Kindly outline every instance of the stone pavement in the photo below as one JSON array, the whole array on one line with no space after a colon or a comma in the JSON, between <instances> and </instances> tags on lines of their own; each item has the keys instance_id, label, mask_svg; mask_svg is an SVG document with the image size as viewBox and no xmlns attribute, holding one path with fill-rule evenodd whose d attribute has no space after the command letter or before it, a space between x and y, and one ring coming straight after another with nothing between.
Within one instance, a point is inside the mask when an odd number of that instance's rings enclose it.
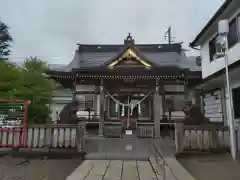
<instances>
[{"instance_id":1,"label":"stone pavement","mask_svg":"<svg viewBox=\"0 0 240 180\"><path fill-rule=\"evenodd\" d=\"M78 167L66 180L158 180L157 176L153 170L149 161L145 161L125 160L124 161L120 160L86 160L83 164Z\"/></svg>"}]
</instances>

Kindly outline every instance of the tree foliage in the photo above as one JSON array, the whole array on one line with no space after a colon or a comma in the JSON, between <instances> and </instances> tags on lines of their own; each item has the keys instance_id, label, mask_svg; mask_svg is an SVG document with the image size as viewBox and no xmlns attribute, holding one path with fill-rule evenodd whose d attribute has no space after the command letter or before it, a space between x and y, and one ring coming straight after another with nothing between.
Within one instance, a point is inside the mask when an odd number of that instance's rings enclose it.
<instances>
[{"instance_id":1,"label":"tree foliage","mask_svg":"<svg viewBox=\"0 0 240 180\"><path fill-rule=\"evenodd\" d=\"M7 59L8 55L9 56L11 51L10 50L12 39L12 38L8 30L9 28L6 24L0 21L0 60Z\"/></svg>"},{"instance_id":2,"label":"tree foliage","mask_svg":"<svg viewBox=\"0 0 240 180\"><path fill-rule=\"evenodd\" d=\"M31 58L25 60L23 67L15 67L4 61L0 61L0 70L1 74L0 79L0 99L14 99L29 100L32 102L29 106L28 114L28 118L29 122L38 123L45 123L51 112L49 105L52 103L52 97L54 89L54 81L46 77L45 73L48 68L47 63L42 61L37 58Z\"/></svg>"}]
</instances>

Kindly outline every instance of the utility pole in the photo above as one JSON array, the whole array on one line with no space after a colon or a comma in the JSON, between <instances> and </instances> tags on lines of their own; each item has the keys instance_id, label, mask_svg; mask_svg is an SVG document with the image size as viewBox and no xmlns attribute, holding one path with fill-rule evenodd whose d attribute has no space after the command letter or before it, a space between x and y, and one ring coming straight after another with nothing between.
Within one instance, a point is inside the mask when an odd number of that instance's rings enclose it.
<instances>
[{"instance_id":1,"label":"utility pole","mask_svg":"<svg viewBox=\"0 0 240 180\"><path fill-rule=\"evenodd\" d=\"M227 113L227 117L229 124L230 141L231 145L231 152L233 160L236 160L237 156L236 151L237 153L236 134L235 121L233 115L232 96L231 92L232 90L230 86L229 79L229 69L228 54L229 48L228 43L229 25L229 21L227 19L221 20L218 23L218 31L220 39L219 40L220 45L223 46L221 50L223 53L225 61L225 65L226 83L227 94L226 95L227 105L226 109Z\"/></svg>"},{"instance_id":2,"label":"utility pole","mask_svg":"<svg viewBox=\"0 0 240 180\"><path fill-rule=\"evenodd\" d=\"M173 43L172 42L172 38L171 27L170 25L169 27L165 34L165 38L167 38L169 44Z\"/></svg>"}]
</instances>

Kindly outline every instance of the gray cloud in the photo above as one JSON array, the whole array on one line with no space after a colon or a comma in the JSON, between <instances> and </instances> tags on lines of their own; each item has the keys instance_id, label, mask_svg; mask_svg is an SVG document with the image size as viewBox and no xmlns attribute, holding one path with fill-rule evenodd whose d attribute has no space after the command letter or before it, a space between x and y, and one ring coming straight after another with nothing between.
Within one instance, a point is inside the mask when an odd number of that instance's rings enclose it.
<instances>
[{"instance_id":1,"label":"gray cloud","mask_svg":"<svg viewBox=\"0 0 240 180\"><path fill-rule=\"evenodd\" d=\"M18 60L30 56L38 56L52 63L68 63L72 58L76 47L76 43L95 44L118 44L122 43L128 32L132 33L137 43L167 43L164 39L164 33L168 26L172 26L175 41L183 41L186 49L188 44L196 35L219 7L222 3L222 0L203 0L199 1L195 0L117 0L67 0L62 1L56 0L0 0L0 19L10 26L10 31L14 39L12 53L12 58Z\"/></svg>"}]
</instances>

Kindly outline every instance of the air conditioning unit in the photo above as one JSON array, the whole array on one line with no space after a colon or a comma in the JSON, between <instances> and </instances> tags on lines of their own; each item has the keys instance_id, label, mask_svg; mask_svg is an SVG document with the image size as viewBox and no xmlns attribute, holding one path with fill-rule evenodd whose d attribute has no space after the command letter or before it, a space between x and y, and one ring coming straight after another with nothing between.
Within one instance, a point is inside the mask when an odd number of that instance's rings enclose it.
<instances>
[{"instance_id":1,"label":"air conditioning unit","mask_svg":"<svg viewBox=\"0 0 240 180\"><path fill-rule=\"evenodd\" d=\"M217 41L216 44L216 52L219 53L225 52L226 47L225 46L224 42L220 41Z\"/></svg>"},{"instance_id":2,"label":"air conditioning unit","mask_svg":"<svg viewBox=\"0 0 240 180\"><path fill-rule=\"evenodd\" d=\"M214 59L217 59L224 56L225 54L225 50L226 50L224 41L220 39L216 42L216 54L214 55Z\"/></svg>"}]
</instances>

